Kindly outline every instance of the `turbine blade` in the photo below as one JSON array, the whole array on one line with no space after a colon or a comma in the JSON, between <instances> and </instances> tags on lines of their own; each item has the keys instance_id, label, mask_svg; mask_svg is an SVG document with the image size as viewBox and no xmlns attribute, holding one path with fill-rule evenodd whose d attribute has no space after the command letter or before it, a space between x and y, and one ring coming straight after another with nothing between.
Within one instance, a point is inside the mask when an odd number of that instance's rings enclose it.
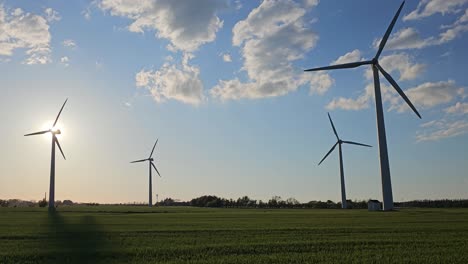
<instances>
[{"instance_id":1,"label":"turbine blade","mask_svg":"<svg viewBox=\"0 0 468 264\"><path fill-rule=\"evenodd\" d=\"M315 71L328 70L339 69L354 68L363 65L373 63L370 61L360 61L362 62L357 62L341 64L328 66L323 67L315 68L304 70L305 71Z\"/></svg>"},{"instance_id":2,"label":"turbine blade","mask_svg":"<svg viewBox=\"0 0 468 264\"><path fill-rule=\"evenodd\" d=\"M372 146L360 143L349 141L341 141L344 143L357 145L362 146L368 147L372 147Z\"/></svg>"},{"instance_id":3,"label":"turbine blade","mask_svg":"<svg viewBox=\"0 0 468 264\"><path fill-rule=\"evenodd\" d=\"M376 54L375 58L378 59L387 41L396 22L403 7L405 3L405 1L403 1L395 15L383 37L379 45L379 48Z\"/></svg>"},{"instance_id":4,"label":"turbine blade","mask_svg":"<svg viewBox=\"0 0 468 264\"><path fill-rule=\"evenodd\" d=\"M318 165L320 165L328 156L335 148L336 146L339 142L336 142L333 146L329 151L319 163Z\"/></svg>"},{"instance_id":5,"label":"turbine blade","mask_svg":"<svg viewBox=\"0 0 468 264\"><path fill-rule=\"evenodd\" d=\"M339 138L336 130L330 115L328 112L328 116L332 127L335 135L337 139L338 141L339 139Z\"/></svg>"},{"instance_id":6,"label":"turbine blade","mask_svg":"<svg viewBox=\"0 0 468 264\"><path fill-rule=\"evenodd\" d=\"M162 176L160 174L153 162L151 162L151 164L156 171L160 178Z\"/></svg>"},{"instance_id":7,"label":"turbine blade","mask_svg":"<svg viewBox=\"0 0 468 264\"><path fill-rule=\"evenodd\" d=\"M47 131L43 131L27 134L23 136L28 136L37 135L44 134L50 132L50 130L45 130Z\"/></svg>"},{"instance_id":8,"label":"turbine blade","mask_svg":"<svg viewBox=\"0 0 468 264\"><path fill-rule=\"evenodd\" d=\"M153 157L152 156L157 143L158 143L158 139L157 139L154 145L150 155L149 158Z\"/></svg>"},{"instance_id":9,"label":"turbine blade","mask_svg":"<svg viewBox=\"0 0 468 264\"><path fill-rule=\"evenodd\" d=\"M53 127L55 126L63 109L68 100L68 98L67 98L61 108L58 114L54 123L53 122Z\"/></svg>"},{"instance_id":10,"label":"turbine blade","mask_svg":"<svg viewBox=\"0 0 468 264\"><path fill-rule=\"evenodd\" d=\"M149 159L141 159L143 160L138 160L130 162L131 163L135 163L147 161Z\"/></svg>"},{"instance_id":11,"label":"turbine blade","mask_svg":"<svg viewBox=\"0 0 468 264\"><path fill-rule=\"evenodd\" d=\"M395 89L399 94L406 102L419 118L421 119L421 116L409 99L393 78L378 64L376 64L379 70L390 83Z\"/></svg>"},{"instance_id":12,"label":"turbine blade","mask_svg":"<svg viewBox=\"0 0 468 264\"><path fill-rule=\"evenodd\" d=\"M54 137L53 141L54 140L58 147L65 161L66 159L64 153L57 138L54 136L53 139Z\"/></svg>"}]
</instances>

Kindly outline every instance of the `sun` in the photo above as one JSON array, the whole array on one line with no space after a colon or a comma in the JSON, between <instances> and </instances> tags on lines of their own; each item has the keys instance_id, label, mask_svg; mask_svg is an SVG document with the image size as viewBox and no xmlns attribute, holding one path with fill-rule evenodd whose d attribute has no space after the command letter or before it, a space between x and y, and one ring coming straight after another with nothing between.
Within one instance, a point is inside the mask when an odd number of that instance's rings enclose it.
<instances>
[{"instance_id":1,"label":"sun","mask_svg":"<svg viewBox=\"0 0 468 264\"><path fill-rule=\"evenodd\" d=\"M60 131L60 133L55 135L59 139L63 138L64 132L64 126L60 122L53 126L53 121L51 120L44 122L42 126L41 127L41 131L50 130L53 132L57 132ZM45 138L48 140L50 140L50 133L46 133L44 137Z\"/></svg>"}]
</instances>

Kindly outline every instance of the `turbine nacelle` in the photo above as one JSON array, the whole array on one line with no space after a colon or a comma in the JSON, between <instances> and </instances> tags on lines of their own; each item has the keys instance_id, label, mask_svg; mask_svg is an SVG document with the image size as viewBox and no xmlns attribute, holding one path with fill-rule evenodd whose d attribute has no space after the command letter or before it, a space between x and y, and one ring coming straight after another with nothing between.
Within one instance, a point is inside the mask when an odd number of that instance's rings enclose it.
<instances>
[{"instance_id":1,"label":"turbine nacelle","mask_svg":"<svg viewBox=\"0 0 468 264\"><path fill-rule=\"evenodd\" d=\"M153 162L154 162L154 158L152 158L155 148L158 142L158 138L155 143L149 156L149 158L138 160L136 160L129 163L137 163L149 161L150 162L150 166L154 168L158 175L161 177L160 173L159 172Z\"/></svg>"},{"instance_id":2,"label":"turbine nacelle","mask_svg":"<svg viewBox=\"0 0 468 264\"><path fill-rule=\"evenodd\" d=\"M339 137L333 122L329 113L328 112L328 116L333 132L338 140L336 142L329 151L319 163L318 165L320 165L333 151L336 147L338 144L340 147L340 153L341 151L341 145L344 144L349 144L363 146L367 147L371 147L370 145L359 143L351 141L345 141L339 138Z\"/></svg>"},{"instance_id":3,"label":"turbine nacelle","mask_svg":"<svg viewBox=\"0 0 468 264\"><path fill-rule=\"evenodd\" d=\"M57 135L61 134L61 130L59 128L55 127L57 123L62 111L68 100L69 99L66 99L61 108L51 128L48 130L41 131L28 134L24 135L27 136L40 135L48 133L51 133L53 137L52 138L54 146L57 145L64 159L66 159L60 144L57 137L54 136Z\"/></svg>"}]
</instances>

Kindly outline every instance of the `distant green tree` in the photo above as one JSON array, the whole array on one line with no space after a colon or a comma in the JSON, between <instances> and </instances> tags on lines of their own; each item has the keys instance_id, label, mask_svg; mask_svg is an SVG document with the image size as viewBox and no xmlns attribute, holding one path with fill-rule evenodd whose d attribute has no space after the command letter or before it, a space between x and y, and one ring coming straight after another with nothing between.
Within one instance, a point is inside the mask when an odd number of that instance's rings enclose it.
<instances>
[{"instance_id":1,"label":"distant green tree","mask_svg":"<svg viewBox=\"0 0 468 264\"><path fill-rule=\"evenodd\" d=\"M7 200L0 200L0 207L8 207L9 203Z\"/></svg>"},{"instance_id":2,"label":"distant green tree","mask_svg":"<svg viewBox=\"0 0 468 264\"><path fill-rule=\"evenodd\" d=\"M287 199L286 198L286 203L289 208L294 208L298 206L299 204L300 206L300 202L296 199L292 197L291 197Z\"/></svg>"},{"instance_id":3,"label":"distant green tree","mask_svg":"<svg viewBox=\"0 0 468 264\"><path fill-rule=\"evenodd\" d=\"M268 202L268 207L272 208L276 208L280 207L280 204L282 201L280 196L273 196Z\"/></svg>"},{"instance_id":4,"label":"distant green tree","mask_svg":"<svg viewBox=\"0 0 468 264\"><path fill-rule=\"evenodd\" d=\"M41 207L46 207L47 205L47 200L44 198L38 202L38 206Z\"/></svg>"}]
</instances>

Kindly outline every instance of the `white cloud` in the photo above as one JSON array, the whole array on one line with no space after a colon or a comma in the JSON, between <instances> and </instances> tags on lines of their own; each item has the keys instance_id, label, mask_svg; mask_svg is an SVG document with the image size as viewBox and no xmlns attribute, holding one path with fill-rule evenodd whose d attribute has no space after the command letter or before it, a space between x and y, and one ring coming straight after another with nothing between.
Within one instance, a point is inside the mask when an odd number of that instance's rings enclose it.
<instances>
[{"instance_id":1,"label":"white cloud","mask_svg":"<svg viewBox=\"0 0 468 264\"><path fill-rule=\"evenodd\" d=\"M452 52L451 51L448 51L444 52L444 53L439 56L441 57L448 57L452 55Z\"/></svg>"},{"instance_id":2,"label":"white cloud","mask_svg":"<svg viewBox=\"0 0 468 264\"><path fill-rule=\"evenodd\" d=\"M236 8L234 9L239 10L243 7L242 2L241 0L236 0L234 1L235 7Z\"/></svg>"},{"instance_id":3,"label":"white cloud","mask_svg":"<svg viewBox=\"0 0 468 264\"><path fill-rule=\"evenodd\" d=\"M349 110L360 110L364 109L369 108L369 100L366 95L362 95L357 98L358 99L347 98L341 97L333 99L332 101L327 104L326 108L330 110L338 109Z\"/></svg>"},{"instance_id":4,"label":"white cloud","mask_svg":"<svg viewBox=\"0 0 468 264\"><path fill-rule=\"evenodd\" d=\"M222 55L223 61L228 62L232 62L232 60L231 55L226 53L227 54L224 54Z\"/></svg>"},{"instance_id":5,"label":"white cloud","mask_svg":"<svg viewBox=\"0 0 468 264\"><path fill-rule=\"evenodd\" d=\"M346 55L341 56L336 60L331 63L333 65L337 64L341 64L360 61L362 60L362 58L360 50L356 49L352 51L345 54Z\"/></svg>"},{"instance_id":6,"label":"white cloud","mask_svg":"<svg viewBox=\"0 0 468 264\"><path fill-rule=\"evenodd\" d=\"M463 98L465 96L464 92L464 88L457 86L453 80L447 80L449 81L433 82L427 82L411 88L404 90L404 92L417 109L428 109L440 105L448 103L459 97ZM354 98L348 98L342 97L334 98L331 102L327 104L326 108L330 110L338 109L349 110L359 110L368 108L374 99L374 87L373 83L369 83L358 97ZM409 106L403 100L393 87L385 83L381 83L382 101L387 105L389 111L396 110L399 112L410 110ZM464 111L465 104L458 104L445 110L447 112Z\"/></svg>"},{"instance_id":7,"label":"white cloud","mask_svg":"<svg viewBox=\"0 0 468 264\"><path fill-rule=\"evenodd\" d=\"M468 31L468 8L467 8L462 16L459 17L453 24L449 25L445 25L441 26L442 29L446 29L445 31L439 34L439 38L438 39L437 44L441 44L446 43L453 40L458 37L463 33L467 31Z\"/></svg>"},{"instance_id":8,"label":"white cloud","mask_svg":"<svg viewBox=\"0 0 468 264\"><path fill-rule=\"evenodd\" d=\"M412 58L408 54L404 53L396 53L386 56L382 56L379 60L379 64L390 74L394 73L398 73L399 77L400 78L396 78L396 76L392 75L393 79L398 79L402 81L407 80L412 80L418 77L425 69L425 65L423 64L414 63ZM371 67L368 67L365 73L366 78L369 80L373 80L373 75Z\"/></svg>"},{"instance_id":9,"label":"white cloud","mask_svg":"<svg viewBox=\"0 0 468 264\"><path fill-rule=\"evenodd\" d=\"M318 5L319 4L319 0L304 0L305 6L308 7L314 7Z\"/></svg>"},{"instance_id":10,"label":"white cloud","mask_svg":"<svg viewBox=\"0 0 468 264\"><path fill-rule=\"evenodd\" d=\"M14 16L19 16L23 14L24 12L21 8L17 8L15 9L10 13Z\"/></svg>"},{"instance_id":11,"label":"white cloud","mask_svg":"<svg viewBox=\"0 0 468 264\"><path fill-rule=\"evenodd\" d=\"M349 110L360 110L369 108L370 104L374 97L374 88L373 83L369 83L365 88L362 94L355 99L342 97L334 98L331 102L327 104L326 108L330 110L338 109ZM384 84L381 84L381 91L383 99L387 98L386 94L388 93L389 87Z\"/></svg>"},{"instance_id":12,"label":"white cloud","mask_svg":"<svg viewBox=\"0 0 468 264\"><path fill-rule=\"evenodd\" d=\"M454 105L444 109L445 112L451 114L468 114L468 103L464 102L458 102Z\"/></svg>"},{"instance_id":13,"label":"white cloud","mask_svg":"<svg viewBox=\"0 0 468 264\"><path fill-rule=\"evenodd\" d=\"M443 28L449 28L444 32L440 33L439 38L439 43L441 44L446 43L456 38L466 31L468 31L468 22L467 24L465 19L464 23L457 23L460 21L466 16L466 12L465 15L455 22L453 25L445 27ZM468 14L468 10L467 8L467 12Z\"/></svg>"},{"instance_id":14,"label":"white cloud","mask_svg":"<svg viewBox=\"0 0 468 264\"><path fill-rule=\"evenodd\" d=\"M427 82L406 90L405 93L415 106L415 107L424 109L431 108L435 106L451 102L453 100L458 96L463 89L455 84L454 80L447 80L449 81L431 82ZM392 103L391 109L396 109L401 112L409 109L405 101L399 100ZM398 99L398 94L394 96Z\"/></svg>"},{"instance_id":15,"label":"white cloud","mask_svg":"<svg viewBox=\"0 0 468 264\"><path fill-rule=\"evenodd\" d=\"M87 9L83 10L81 13L86 20L91 20L91 11L88 7Z\"/></svg>"},{"instance_id":16,"label":"white cloud","mask_svg":"<svg viewBox=\"0 0 468 264\"><path fill-rule=\"evenodd\" d=\"M458 120L450 120L446 118L441 118L443 119L431 121L420 126L424 129L419 131L418 131L416 135L416 139L418 142L427 141L435 141L447 138L458 136L463 134L468 133L468 122L466 119Z\"/></svg>"},{"instance_id":17,"label":"white cloud","mask_svg":"<svg viewBox=\"0 0 468 264\"><path fill-rule=\"evenodd\" d=\"M69 65L69 58L66 56L62 57L61 56L60 62L66 67L70 66Z\"/></svg>"},{"instance_id":18,"label":"white cloud","mask_svg":"<svg viewBox=\"0 0 468 264\"><path fill-rule=\"evenodd\" d=\"M419 33L416 29L410 27L401 29L397 32L391 35L386 45L387 50L419 49L424 48L429 46L440 45L451 41L460 36L464 32L468 31L468 9L465 9L463 15L458 18L453 24L449 25L442 25L441 28L446 30L442 32L436 37L432 37L422 38ZM382 38L374 40L373 45L377 50L379 44Z\"/></svg>"},{"instance_id":19,"label":"white cloud","mask_svg":"<svg viewBox=\"0 0 468 264\"><path fill-rule=\"evenodd\" d=\"M419 3L416 9L408 14L409 15L404 16L403 20L405 21L410 20L414 20L423 18L428 17L437 13L441 13L443 15L451 13L455 13L460 11L460 7L468 3L468 0L423 0L419 2Z\"/></svg>"},{"instance_id":20,"label":"white cloud","mask_svg":"<svg viewBox=\"0 0 468 264\"><path fill-rule=\"evenodd\" d=\"M199 77L199 70L196 66L191 66L187 63L192 56L185 54L181 67L179 68L166 62L158 71L148 71L142 70L136 74L136 83L137 87L143 87L149 90L155 101L159 103L163 102L167 99L171 99L194 105L198 105L203 102L204 98L203 89L203 85Z\"/></svg>"},{"instance_id":21,"label":"white cloud","mask_svg":"<svg viewBox=\"0 0 468 264\"><path fill-rule=\"evenodd\" d=\"M417 78L425 69L426 65L417 63L411 63L407 55L399 54L391 55L384 57L380 61L380 65L385 68L386 72L390 72L399 71L399 80L403 81L406 80L412 80Z\"/></svg>"},{"instance_id":22,"label":"white cloud","mask_svg":"<svg viewBox=\"0 0 468 264\"><path fill-rule=\"evenodd\" d=\"M216 34L223 25L223 21L217 16L218 11L227 7L227 2L223 0L174 1L170 0L101 0L96 4L103 10L108 11L111 15L125 17L133 21L127 28L132 32L143 33L148 30L156 32L155 37L170 40L166 47L171 52L183 51L183 57L181 67L167 62L158 70L153 71L141 70L136 76L136 86L141 87L146 87L151 93L157 102L161 102L167 99L171 99L194 105L198 105L204 100L203 85L199 77L199 67L189 65L189 60L193 57L192 52L196 51L200 46L215 40Z\"/></svg>"},{"instance_id":23,"label":"white cloud","mask_svg":"<svg viewBox=\"0 0 468 264\"><path fill-rule=\"evenodd\" d=\"M453 105L442 110L446 113L444 117L421 124L421 130L417 132L416 139L418 142L425 141L435 141L468 133L468 103L464 102L457 102ZM464 88L453 88L454 84L453 81L449 81L444 85L438 85L441 86L447 86L450 88L439 88L441 91L431 95L429 99L434 99L438 94L443 93L443 95L438 95L443 99L436 99L436 103L443 103L456 97L460 97L463 99L466 97ZM428 93L434 93L433 91Z\"/></svg>"},{"instance_id":24,"label":"white cloud","mask_svg":"<svg viewBox=\"0 0 468 264\"><path fill-rule=\"evenodd\" d=\"M334 80L328 74L321 72L323 73L315 73L311 74L311 76L307 79L310 85L309 90L309 94L317 94L322 95L326 93L330 87L334 84Z\"/></svg>"},{"instance_id":25,"label":"white cloud","mask_svg":"<svg viewBox=\"0 0 468 264\"><path fill-rule=\"evenodd\" d=\"M103 0L97 5L103 10L109 11L111 15L127 17L133 21L128 27L129 31L142 33L146 30L156 30L156 37L168 39L175 49L187 52L192 52L198 49L202 45L206 43L211 42L215 39L217 31L222 27L223 23L216 14L220 9L227 6L226 1L215 0L180 1L165 0Z\"/></svg>"},{"instance_id":26,"label":"white cloud","mask_svg":"<svg viewBox=\"0 0 468 264\"><path fill-rule=\"evenodd\" d=\"M81 13L86 20L91 20L92 11L93 10L91 9L95 7L99 5L98 4L99 0L92 0L87 6Z\"/></svg>"},{"instance_id":27,"label":"white cloud","mask_svg":"<svg viewBox=\"0 0 468 264\"><path fill-rule=\"evenodd\" d=\"M302 85L308 85L311 93L325 93L334 81L325 73L303 73L302 69L298 69L293 66L292 62L301 58L316 45L318 37L303 20L307 10L299 4L291 0L279 1L265 0L256 8L252 10L246 19L238 22L233 29L233 45L241 47L241 53L244 61L242 69L247 73L248 81L242 81L237 78L230 80L220 80L216 86L210 90L211 95L222 100L248 98L261 98L279 96L295 90Z\"/></svg>"},{"instance_id":28,"label":"white cloud","mask_svg":"<svg viewBox=\"0 0 468 264\"><path fill-rule=\"evenodd\" d=\"M48 21L50 22L57 21L61 20L61 17L58 12L54 10L51 8L46 8L44 11L46 16L45 16L47 20Z\"/></svg>"},{"instance_id":29,"label":"white cloud","mask_svg":"<svg viewBox=\"0 0 468 264\"><path fill-rule=\"evenodd\" d=\"M468 22L468 7L466 10L465 8L465 13L458 19L460 20L457 20L456 24L459 24L463 23Z\"/></svg>"},{"instance_id":30,"label":"white cloud","mask_svg":"<svg viewBox=\"0 0 468 264\"><path fill-rule=\"evenodd\" d=\"M395 33L391 35L385 47L388 50L414 49L412 48L420 49L428 46L438 44L437 40L433 37L425 38L427 39L422 39L419 33L416 29L410 27L408 28L404 28ZM381 41L381 38L373 41L373 46L377 49Z\"/></svg>"},{"instance_id":31,"label":"white cloud","mask_svg":"<svg viewBox=\"0 0 468 264\"><path fill-rule=\"evenodd\" d=\"M70 39L67 39L63 41L62 44L63 46L71 48L76 48L77 46L76 42L74 40Z\"/></svg>"},{"instance_id":32,"label":"white cloud","mask_svg":"<svg viewBox=\"0 0 468 264\"><path fill-rule=\"evenodd\" d=\"M49 24L45 17L44 17L30 13L26 13L17 7L13 12L7 13L2 5L0 5L0 56L12 56L15 49L26 49L26 55L28 55L24 62L26 64L45 64L51 62L50 53L51 53L50 44L51 36L49 30Z\"/></svg>"}]
</instances>

